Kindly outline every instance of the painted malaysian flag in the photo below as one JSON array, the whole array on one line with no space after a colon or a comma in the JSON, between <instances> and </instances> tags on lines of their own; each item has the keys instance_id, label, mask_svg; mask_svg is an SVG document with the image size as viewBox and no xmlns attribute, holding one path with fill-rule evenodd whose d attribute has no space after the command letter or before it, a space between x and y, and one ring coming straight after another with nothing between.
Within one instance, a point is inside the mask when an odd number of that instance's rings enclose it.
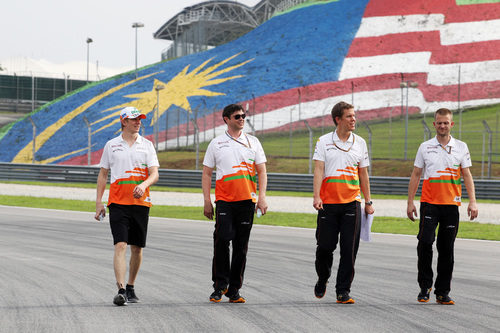
<instances>
[{"instance_id":1,"label":"painted malaysian flag","mask_svg":"<svg viewBox=\"0 0 500 333\"><path fill-rule=\"evenodd\" d=\"M85 164L90 149L92 163L98 163L105 142L120 133L119 112L124 106L134 106L146 114L144 135L151 140L159 138L159 148L184 146L195 141L193 122L196 122L200 141L209 140L222 133L226 127L220 115L223 106L236 102L248 107L250 123L259 131L278 131L308 120L310 126L324 122L334 104L341 100L353 102L361 120L387 116L391 110L401 111L402 89L400 83L411 83L412 89L408 96L409 113L430 112L442 107L457 109L459 100L462 107L500 103L500 0L333 0L312 2L275 17L238 39L208 51L153 65L93 84L43 107L32 115L0 131L0 161L23 163L46 163ZM89 122L92 146L88 148L88 132L85 119ZM36 139L33 130L31 121L36 125Z\"/></svg>"}]
</instances>

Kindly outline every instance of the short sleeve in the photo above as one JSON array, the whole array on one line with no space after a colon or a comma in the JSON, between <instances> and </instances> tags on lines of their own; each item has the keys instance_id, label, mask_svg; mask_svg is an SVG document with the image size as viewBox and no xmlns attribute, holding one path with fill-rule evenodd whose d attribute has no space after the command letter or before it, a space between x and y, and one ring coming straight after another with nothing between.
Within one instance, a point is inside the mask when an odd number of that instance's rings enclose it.
<instances>
[{"instance_id":1,"label":"short sleeve","mask_svg":"<svg viewBox=\"0 0 500 333\"><path fill-rule=\"evenodd\" d=\"M361 159L359 163L359 167L362 168L368 167L370 164L370 162L367 147L366 143L363 139L363 142L361 146Z\"/></svg>"},{"instance_id":2,"label":"short sleeve","mask_svg":"<svg viewBox=\"0 0 500 333\"><path fill-rule=\"evenodd\" d=\"M421 144L418 149L414 163L414 165L415 167L423 169L425 165L424 157L423 152L423 144Z\"/></svg>"},{"instance_id":3,"label":"short sleeve","mask_svg":"<svg viewBox=\"0 0 500 333\"><path fill-rule=\"evenodd\" d=\"M153 142L149 142L148 144L149 148L149 152L147 158L147 164L148 168L151 167L158 167L160 166L156 152L152 143Z\"/></svg>"},{"instance_id":4,"label":"short sleeve","mask_svg":"<svg viewBox=\"0 0 500 333\"><path fill-rule=\"evenodd\" d=\"M313 160L323 161L324 163L325 159L325 154L324 145L320 138L319 138L316 143L315 149L313 157Z\"/></svg>"},{"instance_id":5,"label":"short sleeve","mask_svg":"<svg viewBox=\"0 0 500 333\"><path fill-rule=\"evenodd\" d=\"M103 150L103 151L100 162L99 167L102 168L106 169L110 169L109 150L110 145L109 142L107 142Z\"/></svg>"},{"instance_id":6,"label":"short sleeve","mask_svg":"<svg viewBox=\"0 0 500 333\"><path fill-rule=\"evenodd\" d=\"M256 137L255 140L255 147L256 151L255 162L257 164L261 164L267 162L266 156L262 146L260 142Z\"/></svg>"},{"instance_id":7,"label":"short sleeve","mask_svg":"<svg viewBox=\"0 0 500 333\"><path fill-rule=\"evenodd\" d=\"M472 164L469 150L467 145L464 141L464 154L461 163L461 168L468 168L472 166Z\"/></svg>"},{"instance_id":8,"label":"short sleeve","mask_svg":"<svg viewBox=\"0 0 500 333\"><path fill-rule=\"evenodd\" d=\"M203 165L213 169L213 167L214 169L216 164L215 155L215 147L214 140L212 140L208 146L204 157L203 164Z\"/></svg>"}]
</instances>

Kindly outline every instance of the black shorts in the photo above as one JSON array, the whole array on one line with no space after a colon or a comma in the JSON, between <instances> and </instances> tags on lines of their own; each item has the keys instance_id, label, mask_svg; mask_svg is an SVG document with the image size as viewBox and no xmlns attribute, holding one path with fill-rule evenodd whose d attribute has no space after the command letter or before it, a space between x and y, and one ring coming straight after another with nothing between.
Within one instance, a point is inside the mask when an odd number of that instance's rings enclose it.
<instances>
[{"instance_id":1,"label":"black shorts","mask_svg":"<svg viewBox=\"0 0 500 333\"><path fill-rule=\"evenodd\" d=\"M130 245L135 245L142 248L145 247L146 243L147 230L149 214L149 207L137 205L121 205L112 203L108 206L109 210L109 214L110 226L113 237L114 245L120 242L124 242Z\"/></svg>"}]
</instances>

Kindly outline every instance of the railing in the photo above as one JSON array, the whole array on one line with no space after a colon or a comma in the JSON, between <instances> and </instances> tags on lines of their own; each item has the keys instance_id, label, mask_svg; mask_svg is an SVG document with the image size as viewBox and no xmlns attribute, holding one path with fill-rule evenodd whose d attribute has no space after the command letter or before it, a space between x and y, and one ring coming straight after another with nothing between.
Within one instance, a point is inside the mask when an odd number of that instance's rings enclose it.
<instances>
[{"instance_id":1,"label":"railing","mask_svg":"<svg viewBox=\"0 0 500 333\"><path fill-rule=\"evenodd\" d=\"M99 167L54 165L24 164L0 163L0 181L32 181L80 183L96 183L99 171ZM303 174L292 174L268 173L268 190L281 191L313 192L313 175ZM201 171L187 170L159 169L160 178L156 186L197 188L201 186ZM403 177L370 177L371 194L380 194L406 195L408 186L409 178ZM500 180L475 180L476 198L481 199L500 199ZM463 197L467 198L467 192L463 185ZM212 179L212 187L215 182L215 172ZM420 186L416 195L420 195Z\"/></svg>"}]
</instances>

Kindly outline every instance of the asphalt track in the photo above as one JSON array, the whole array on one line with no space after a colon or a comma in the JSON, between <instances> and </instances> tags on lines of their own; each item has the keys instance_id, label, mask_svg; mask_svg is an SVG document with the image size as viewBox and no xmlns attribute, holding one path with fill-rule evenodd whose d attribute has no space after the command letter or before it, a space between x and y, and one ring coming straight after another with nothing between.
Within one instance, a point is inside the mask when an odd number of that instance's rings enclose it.
<instances>
[{"instance_id":1,"label":"asphalt track","mask_svg":"<svg viewBox=\"0 0 500 333\"><path fill-rule=\"evenodd\" d=\"M416 239L411 236L375 234L371 243L361 243L351 295L357 300L355 305L340 305L335 303L333 278L325 297L319 300L314 297L313 288L316 278L314 270L314 230L255 225L251 236L245 281L241 292L247 299L247 304L229 304L225 298L220 304L209 303L208 297L211 292L210 274L213 224L208 222L154 218L150 219L149 238L136 290L143 303L119 307L111 305L115 290L112 266L112 244L108 222L93 222L91 213L24 208L0 206L0 301L0 332L389 332L428 332L449 331L500 332L500 242L457 239L455 268L451 295L457 303L452 306L437 305L433 299L425 305L415 301L418 290L416 282ZM335 270L338 262L337 251L334 257Z\"/></svg>"}]
</instances>

